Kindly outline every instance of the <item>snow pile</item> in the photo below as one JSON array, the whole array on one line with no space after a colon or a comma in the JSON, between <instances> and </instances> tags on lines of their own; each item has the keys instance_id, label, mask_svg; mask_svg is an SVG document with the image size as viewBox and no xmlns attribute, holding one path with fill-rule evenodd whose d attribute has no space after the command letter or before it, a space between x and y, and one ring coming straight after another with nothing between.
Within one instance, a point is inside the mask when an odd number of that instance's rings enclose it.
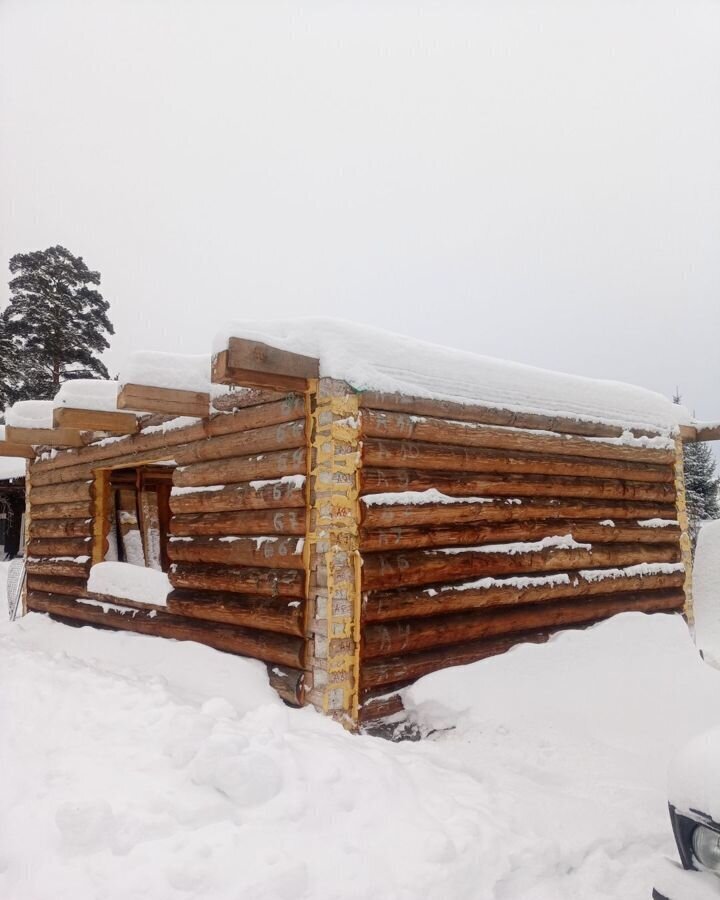
<instances>
[{"instance_id":1,"label":"snow pile","mask_svg":"<svg viewBox=\"0 0 720 900\"><path fill-rule=\"evenodd\" d=\"M720 823L720 781L717 777L717 771L720 760L720 726L697 736L681 750L671 764L669 776L669 799L681 813L694 810L709 816Z\"/></svg>"},{"instance_id":2,"label":"snow pile","mask_svg":"<svg viewBox=\"0 0 720 900\"><path fill-rule=\"evenodd\" d=\"M211 361L208 354L190 355L151 351L139 351L130 355L120 373L120 383L125 384L134 384L206 393L210 391Z\"/></svg>"},{"instance_id":3,"label":"snow pile","mask_svg":"<svg viewBox=\"0 0 720 900\"><path fill-rule=\"evenodd\" d=\"M364 504L368 506L416 505L441 504L494 503L493 499L478 497L455 497L447 495L436 489L433 488L421 491L390 492L368 495L361 498Z\"/></svg>"},{"instance_id":4,"label":"snow pile","mask_svg":"<svg viewBox=\"0 0 720 900\"><path fill-rule=\"evenodd\" d=\"M321 375L344 380L357 389L402 393L419 397L482 404L517 411L569 416L592 421L605 421L624 426L672 429L679 424L690 424L691 417L688 411L660 394L641 388L620 383L563 374L441 346L366 326L328 318L305 318L280 321L266 320L229 323L215 336L213 352L224 350L232 336L261 341L273 346L319 358Z\"/></svg>"},{"instance_id":5,"label":"snow pile","mask_svg":"<svg viewBox=\"0 0 720 900\"><path fill-rule=\"evenodd\" d=\"M627 614L588 630L561 634L544 646L525 646L494 659L427 677L406 695L413 714L424 728L454 726L421 743L399 744L353 735L311 710L289 711L268 687L264 665L196 645L86 628L70 629L35 614L0 628L0 713L14 727L0 730L0 896L25 900L72 897L76 900L178 900L192 897L219 900L377 900L601 900L648 900L659 855L675 856L666 807L665 767L680 744L715 723L720 674L701 663L680 617Z\"/></svg>"},{"instance_id":6,"label":"snow pile","mask_svg":"<svg viewBox=\"0 0 720 900\"><path fill-rule=\"evenodd\" d=\"M693 598L696 642L707 660L720 668L720 521L706 522L700 530L696 550L693 571Z\"/></svg>"},{"instance_id":7,"label":"snow pile","mask_svg":"<svg viewBox=\"0 0 720 900\"><path fill-rule=\"evenodd\" d=\"M91 568L88 583L88 592L155 606L166 606L167 595L172 590L167 574L157 570L123 562L108 561L94 564Z\"/></svg>"},{"instance_id":8,"label":"snow pile","mask_svg":"<svg viewBox=\"0 0 720 900\"><path fill-rule=\"evenodd\" d=\"M21 428L48 429L53 428L53 411L54 405L52 400L26 400L17 402L5 410L5 419L6 425Z\"/></svg>"},{"instance_id":9,"label":"snow pile","mask_svg":"<svg viewBox=\"0 0 720 900\"><path fill-rule=\"evenodd\" d=\"M65 407L88 410L117 411L117 397L120 385L118 381L95 379L77 379L64 382L61 386L53 401L54 407Z\"/></svg>"}]
</instances>

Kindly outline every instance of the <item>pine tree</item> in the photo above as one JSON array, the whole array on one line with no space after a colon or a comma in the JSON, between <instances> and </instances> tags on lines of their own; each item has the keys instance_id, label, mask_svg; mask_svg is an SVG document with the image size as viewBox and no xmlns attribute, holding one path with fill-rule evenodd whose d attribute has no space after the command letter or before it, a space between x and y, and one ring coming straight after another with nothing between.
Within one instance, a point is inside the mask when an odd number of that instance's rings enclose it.
<instances>
[{"instance_id":1,"label":"pine tree","mask_svg":"<svg viewBox=\"0 0 720 900\"><path fill-rule=\"evenodd\" d=\"M686 442L683 446L684 472L687 509L691 542L694 550L701 525L708 520L720 518L720 498L718 492L720 480L716 472L716 465L713 452L706 442ZM677 393L673 401L680 403L681 397Z\"/></svg>"},{"instance_id":2,"label":"pine tree","mask_svg":"<svg viewBox=\"0 0 720 900\"><path fill-rule=\"evenodd\" d=\"M51 399L63 381L78 378L108 378L108 372L98 355L109 346L106 336L115 333L107 314L110 305L95 288L100 282L100 274L88 268L81 257L76 257L60 245L45 250L15 255L10 259L10 271L15 277L10 281L11 296L9 305L4 312L5 330L15 345L20 363L22 398Z\"/></svg>"},{"instance_id":3,"label":"pine tree","mask_svg":"<svg viewBox=\"0 0 720 900\"><path fill-rule=\"evenodd\" d=\"M22 391L22 379L20 357L18 345L9 330L5 311L0 311L0 421L2 421L3 410L18 399Z\"/></svg>"}]
</instances>

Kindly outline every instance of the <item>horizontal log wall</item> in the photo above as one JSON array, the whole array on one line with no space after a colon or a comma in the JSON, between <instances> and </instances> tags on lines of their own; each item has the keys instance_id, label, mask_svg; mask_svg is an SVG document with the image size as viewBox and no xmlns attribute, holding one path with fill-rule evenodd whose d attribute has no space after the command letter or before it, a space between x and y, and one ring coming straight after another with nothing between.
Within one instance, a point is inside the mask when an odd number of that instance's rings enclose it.
<instances>
[{"instance_id":1,"label":"horizontal log wall","mask_svg":"<svg viewBox=\"0 0 720 900\"><path fill-rule=\"evenodd\" d=\"M360 399L360 436L362 440L360 549L362 554L361 700L361 721L385 709L394 690L435 669L480 659L506 650L520 641L541 641L559 629L587 625L622 611L682 611L684 578L673 466L676 453L668 440L638 430L629 441L619 428L524 417L433 401L419 401L394 395L364 394Z\"/></svg>"},{"instance_id":2,"label":"horizontal log wall","mask_svg":"<svg viewBox=\"0 0 720 900\"><path fill-rule=\"evenodd\" d=\"M171 424L126 438L64 452L33 465L30 482L30 531L28 577L28 608L77 624L85 623L204 643L222 650L262 659L269 665L271 681L288 702L300 703L304 681L306 580L303 549L306 526L306 405L304 396L258 391L228 393L218 405L222 411L175 430ZM99 605L88 596L87 579L92 561L104 558L108 543L98 545L107 530L95 516L102 513L103 471L170 460L178 464L173 474L169 550L171 591L166 610L147 610L119 600Z\"/></svg>"}]
</instances>

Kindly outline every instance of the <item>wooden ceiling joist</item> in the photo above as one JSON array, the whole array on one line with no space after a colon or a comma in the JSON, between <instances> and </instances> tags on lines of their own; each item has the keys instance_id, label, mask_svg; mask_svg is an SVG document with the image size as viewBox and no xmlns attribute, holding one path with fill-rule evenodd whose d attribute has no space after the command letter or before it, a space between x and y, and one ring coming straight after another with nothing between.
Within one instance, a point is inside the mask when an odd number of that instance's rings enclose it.
<instances>
[{"instance_id":1,"label":"wooden ceiling joist","mask_svg":"<svg viewBox=\"0 0 720 900\"><path fill-rule=\"evenodd\" d=\"M136 416L131 413L113 411L93 410L64 407L54 409L53 418L54 429L70 428L85 431L101 431L118 435L123 434L133 434L139 431Z\"/></svg>"},{"instance_id":2,"label":"wooden ceiling joist","mask_svg":"<svg viewBox=\"0 0 720 900\"><path fill-rule=\"evenodd\" d=\"M319 359L272 347L261 342L233 337L229 339L227 348L213 357L212 382L229 385L235 384L250 387L267 388L276 390L307 391L309 379L317 379L319 375Z\"/></svg>"},{"instance_id":3,"label":"wooden ceiling joist","mask_svg":"<svg viewBox=\"0 0 720 900\"><path fill-rule=\"evenodd\" d=\"M189 391L135 384L124 384L121 389L118 396L117 405L119 409L129 409L146 412L154 412L177 416L205 417L209 414L210 402L210 393Z\"/></svg>"},{"instance_id":4,"label":"wooden ceiling joist","mask_svg":"<svg viewBox=\"0 0 720 900\"><path fill-rule=\"evenodd\" d=\"M24 444L3 439L0 443L0 457L12 457L29 459L33 459L35 455L33 447L28 444Z\"/></svg>"},{"instance_id":5,"label":"wooden ceiling joist","mask_svg":"<svg viewBox=\"0 0 720 900\"><path fill-rule=\"evenodd\" d=\"M45 428L32 428L16 427L8 425L6 429L6 440L26 445L40 445L59 448L76 447L84 446L85 442L79 430L66 427L49 429Z\"/></svg>"}]
</instances>

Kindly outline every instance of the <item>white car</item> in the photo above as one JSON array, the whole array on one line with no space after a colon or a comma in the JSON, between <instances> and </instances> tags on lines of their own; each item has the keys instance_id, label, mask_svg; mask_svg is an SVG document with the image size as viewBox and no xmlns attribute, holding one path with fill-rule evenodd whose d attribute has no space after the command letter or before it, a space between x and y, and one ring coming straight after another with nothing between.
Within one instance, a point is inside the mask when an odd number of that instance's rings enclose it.
<instances>
[{"instance_id":1,"label":"white car","mask_svg":"<svg viewBox=\"0 0 720 900\"><path fill-rule=\"evenodd\" d=\"M720 896L720 728L716 728L692 740L675 759L670 769L670 817L679 855L679 862L666 860L657 874L653 895L654 900L718 900Z\"/></svg>"}]
</instances>

